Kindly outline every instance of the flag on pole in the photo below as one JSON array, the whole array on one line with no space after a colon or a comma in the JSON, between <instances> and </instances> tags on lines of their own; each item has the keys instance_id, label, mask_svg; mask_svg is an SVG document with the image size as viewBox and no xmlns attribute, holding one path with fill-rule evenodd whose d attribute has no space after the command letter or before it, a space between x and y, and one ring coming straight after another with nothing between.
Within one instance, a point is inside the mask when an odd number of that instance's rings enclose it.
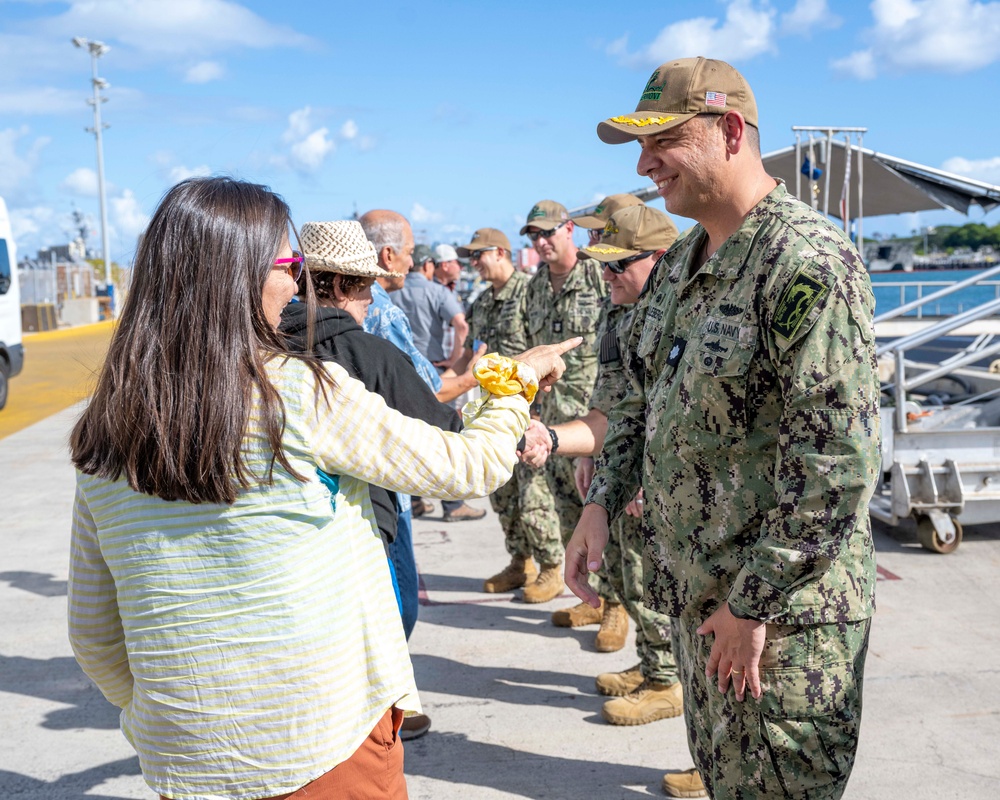
<instances>
[{"instance_id":1,"label":"flag on pole","mask_svg":"<svg viewBox=\"0 0 1000 800\"><path fill-rule=\"evenodd\" d=\"M844 180L840 202L840 213L845 232L849 232L849 215L850 211L849 204L849 198L851 177L852 146L849 134L846 138L845 155L845 163Z\"/></svg>"}]
</instances>

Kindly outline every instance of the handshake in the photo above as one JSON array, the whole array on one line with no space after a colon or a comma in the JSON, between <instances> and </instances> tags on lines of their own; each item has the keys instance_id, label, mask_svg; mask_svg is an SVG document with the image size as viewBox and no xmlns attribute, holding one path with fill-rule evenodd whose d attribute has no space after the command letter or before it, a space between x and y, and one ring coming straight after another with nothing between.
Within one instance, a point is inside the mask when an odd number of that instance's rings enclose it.
<instances>
[{"instance_id":1,"label":"handshake","mask_svg":"<svg viewBox=\"0 0 1000 800\"><path fill-rule=\"evenodd\" d=\"M527 465L537 469L544 466L553 449L553 445L557 440L547 427L537 419L531 419L525 432L523 449L519 451L520 460Z\"/></svg>"}]
</instances>

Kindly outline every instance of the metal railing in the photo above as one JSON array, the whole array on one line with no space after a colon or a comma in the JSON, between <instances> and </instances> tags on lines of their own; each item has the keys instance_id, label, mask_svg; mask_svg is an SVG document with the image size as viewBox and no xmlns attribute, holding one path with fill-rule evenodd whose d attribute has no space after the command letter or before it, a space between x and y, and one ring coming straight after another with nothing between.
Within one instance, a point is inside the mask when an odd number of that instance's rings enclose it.
<instances>
[{"instance_id":1,"label":"metal railing","mask_svg":"<svg viewBox=\"0 0 1000 800\"><path fill-rule=\"evenodd\" d=\"M900 306L875 318L875 324L899 317L916 309L918 313L922 307L974 285L991 285L995 287L994 299L963 312L952 315L922 330L877 347L876 356L892 352L895 364L895 381L882 388L886 391L891 390L895 397L895 415L896 431L907 431L906 392L946 375L954 369L972 364L1000 351L1000 342L993 342L993 336L978 337L972 346L938 366L908 379L906 373L906 352L949 334L971 322L1000 313L1000 281L988 280L1000 273L1000 265L964 280L948 284L938 291Z\"/></svg>"},{"instance_id":2,"label":"metal railing","mask_svg":"<svg viewBox=\"0 0 1000 800\"><path fill-rule=\"evenodd\" d=\"M988 279L1000 275L1000 264L982 272L978 272L971 277L961 281L889 281L873 283L873 289L890 288L899 288L900 295L899 306L874 318L877 323L901 316L915 310L917 318L923 318L924 306L973 286L992 286L994 290L994 298L1000 298L1000 280L994 281ZM906 292L907 288L916 288L918 298L906 303ZM926 296L922 295L925 287L944 287Z\"/></svg>"}]
</instances>

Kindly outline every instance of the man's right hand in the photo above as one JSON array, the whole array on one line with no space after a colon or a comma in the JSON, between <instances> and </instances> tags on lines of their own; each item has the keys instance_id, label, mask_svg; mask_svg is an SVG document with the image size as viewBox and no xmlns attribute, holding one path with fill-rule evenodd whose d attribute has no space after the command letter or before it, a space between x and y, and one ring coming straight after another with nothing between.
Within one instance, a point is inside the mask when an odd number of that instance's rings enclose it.
<instances>
[{"instance_id":1,"label":"man's right hand","mask_svg":"<svg viewBox=\"0 0 1000 800\"><path fill-rule=\"evenodd\" d=\"M577 337L555 344L538 346L530 349L515 357L516 360L523 362L534 369L539 381L539 387L546 390L560 378L565 371L566 366L561 356L582 343L583 337Z\"/></svg>"},{"instance_id":2,"label":"man's right hand","mask_svg":"<svg viewBox=\"0 0 1000 800\"><path fill-rule=\"evenodd\" d=\"M591 503L585 506L573 535L566 547L565 560L565 583L578 598L595 608L600 608L600 597L588 584L588 575L601 567L603 552L609 537L609 530L607 510L598 504Z\"/></svg>"}]
</instances>

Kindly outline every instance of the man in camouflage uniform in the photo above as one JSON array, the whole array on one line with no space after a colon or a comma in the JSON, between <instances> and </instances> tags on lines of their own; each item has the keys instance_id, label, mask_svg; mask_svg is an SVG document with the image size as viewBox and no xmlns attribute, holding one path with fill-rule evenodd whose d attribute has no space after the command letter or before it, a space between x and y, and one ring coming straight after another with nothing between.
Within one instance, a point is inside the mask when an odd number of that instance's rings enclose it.
<instances>
[{"instance_id":1,"label":"man in camouflage uniform","mask_svg":"<svg viewBox=\"0 0 1000 800\"><path fill-rule=\"evenodd\" d=\"M636 111L599 123L598 134L607 143L640 140L639 173L652 178L669 211L699 223L663 257L638 310L628 349L636 355L632 393L610 413L609 430L581 521L567 550L567 582L583 599L599 602L585 579L607 540L608 525L636 490L636 475L642 475L648 524L649 602L670 616L684 699L690 749L709 793L717 800L786 797L830 800L841 797L853 766L860 723L863 670L874 603L875 561L867 507L880 467L879 387L874 357L873 296L865 267L848 237L767 175L760 158L756 103L744 78L726 63L699 58L664 63L649 79ZM682 776L671 775L663 783L672 794Z\"/></svg>"},{"instance_id":2,"label":"man in camouflage uniform","mask_svg":"<svg viewBox=\"0 0 1000 800\"><path fill-rule=\"evenodd\" d=\"M599 452L606 433L608 413L628 394L629 386L624 348L632 322L634 306L657 260L677 238L677 229L666 214L640 203L615 210L606 224L600 240L580 250L580 257L593 257L604 264L603 278L609 286L611 305L598 337L599 372L587 416L553 427L559 442L559 454L577 458L576 481L582 496L587 494L593 472L593 455ZM640 663L625 671L598 674L596 684L599 693L618 697L604 704L602 714L611 724L634 725L680 715L683 705L676 664L671 651L669 617L644 604L641 522L643 499L641 492L611 525L610 538L604 553L603 574L636 626L636 646ZM539 424L531 423L525 455L535 465L540 459L533 456L537 447L545 454L551 438ZM579 607L555 613L566 617L563 625L587 624L579 620L590 611L590 621L600 621L600 611L582 602Z\"/></svg>"},{"instance_id":3,"label":"man in camouflage uniform","mask_svg":"<svg viewBox=\"0 0 1000 800\"><path fill-rule=\"evenodd\" d=\"M526 297L528 347L558 342L580 335L584 340L580 346L566 354L566 372L550 392L537 394L533 413L548 427L586 414L597 373L597 359L594 347L607 291L601 276L601 265L592 259L577 260L578 249L573 240L574 225L563 205L551 200L543 200L532 207L520 232L531 240L542 262L528 285ZM544 465L549 492L557 514L561 542L566 543L572 534L582 509L582 502L575 486L572 460L552 459ZM560 560L544 564L534 584L526 588L524 597L527 602L542 602L557 597L564 587ZM627 618L612 594L607 599L618 609L614 614L614 636L609 642L609 651L623 647L627 633Z\"/></svg>"},{"instance_id":4,"label":"man in camouflage uniform","mask_svg":"<svg viewBox=\"0 0 1000 800\"><path fill-rule=\"evenodd\" d=\"M599 242L608 221L615 212L624 207L643 205L643 202L634 195L629 193L621 193L608 196L601 200L590 214L573 218L574 223L579 227L588 229L588 244L593 245Z\"/></svg>"},{"instance_id":5,"label":"man in camouflage uniform","mask_svg":"<svg viewBox=\"0 0 1000 800\"><path fill-rule=\"evenodd\" d=\"M500 231L492 228L483 228L476 231L468 245L458 248L458 255L469 258L470 264L490 286L475 301L469 314L469 330L464 353L456 368L461 372L483 342L488 351L514 357L527 349L525 297L529 276L513 269L509 239ZM560 564L563 557L563 543L559 534L557 517L544 474L518 463L510 481L490 496L491 505L499 517L511 563L499 573L484 581L485 592L507 592L534 582L539 575L535 564Z\"/></svg>"}]
</instances>

